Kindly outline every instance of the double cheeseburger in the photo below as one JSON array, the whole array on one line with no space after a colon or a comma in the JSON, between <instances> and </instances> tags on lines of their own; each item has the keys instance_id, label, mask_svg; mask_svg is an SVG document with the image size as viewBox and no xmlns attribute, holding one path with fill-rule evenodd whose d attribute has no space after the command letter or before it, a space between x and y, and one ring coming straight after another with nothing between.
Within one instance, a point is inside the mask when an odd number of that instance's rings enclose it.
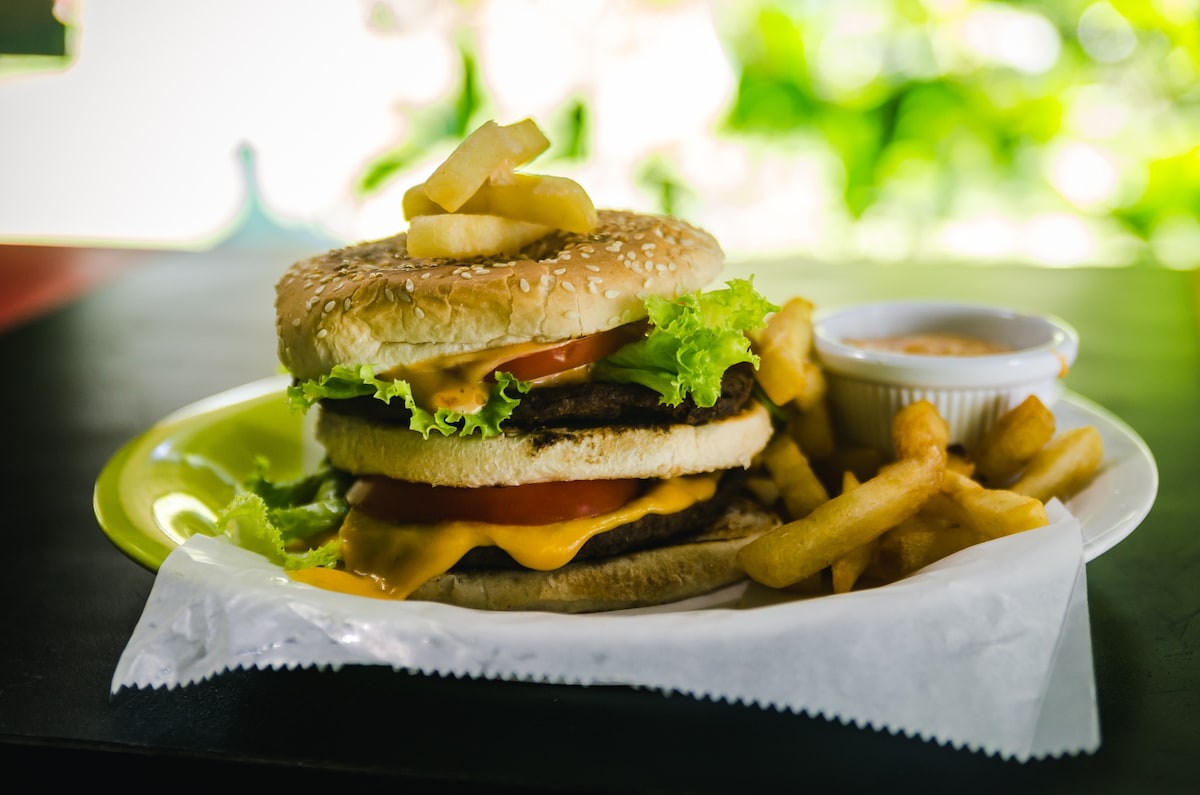
<instances>
[{"instance_id":1,"label":"double cheeseburger","mask_svg":"<svg viewBox=\"0 0 1200 795\"><path fill-rule=\"evenodd\" d=\"M704 292L723 267L723 254L713 237L677 219L602 210L590 233L552 232L510 256L429 259L409 255L405 234L330 252L292 265L276 287L279 357L293 377L292 399L317 410L316 433L331 466L353 478L346 495L350 508L337 531L341 560L336 568L303 569L292 576L319 586L374 596L437 601L478 608L585 612L658 604L696 596L743 579L736 551L778 521L741 495L738 477L773 434L769 413L754 397L754 361L742 331L759 325L773 308L744 281Z\"/></svg>"}]
</instances>

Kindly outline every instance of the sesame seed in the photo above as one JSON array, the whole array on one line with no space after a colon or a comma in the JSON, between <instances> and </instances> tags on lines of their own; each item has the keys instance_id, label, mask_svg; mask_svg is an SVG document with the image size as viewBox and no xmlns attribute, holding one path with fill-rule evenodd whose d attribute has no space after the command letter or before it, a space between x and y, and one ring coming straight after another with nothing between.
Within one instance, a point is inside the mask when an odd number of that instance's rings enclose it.
<instances>
[{"instance_id":1,"label":"sesame seed","mask_svg":"<svg viewBox=\"0 0 1200 795\"><path fill-rule=\"evenodd\" d=\"M610 289L604 292L604 297L610 300L617 298L620 294L620 291L614 289Z\"/></svg>"},{"instance_id":2,"label":"sesame seed","mask_svg":"<svg viewBox=\"0 0 1200 795\"><path fill-rule=\"evenodd\" d=\"M530 286L528 282L524 277L519 280L519 286L522 292L526 293L530 292Z\"/></svg>"},{"instance_id":3,"label":"sesame seed","mask_svg":"<svg viewBox=\"0 0 1200 795\"><path fill-rule=\"evenodd\" d=\"M585 251L581 251L580 254L581 258L586 259L590 257L589 253Z\"/></svg>"},{"instance_id":4,"label":"sesame seed","mask_svg":"<svg viewBox=\"0 0 1200 795\"><path fill-rule=\"evenodd\" d=\"M316 336L318 339L322 339L327 336L327 330L322 328L318 331Z\"/></svg>"},{"instance_id":5,"label":"sesame seed","mask_svg":"<svg viewBox=\"0 0 1200 795\"><path fill-rule=\"evenodd\" d=\"M406 291L410 292L410 293L414 291L415 287L414 281L410 278L406 279L404 287Z\"/></svg>"},{"instance_id":6,"label":"sesame seed","mask_svg":"<svg viewBox=\"0 0 1200 795\"><path fill-rule=\"evenodd\" d=\"M556 275L562 275L566 273L566 268L559 268L552 271Z\"/></svg>"},{"instance_id":7,"label":"sesame seed","mask_svg":"<svg viewBox=\"0 0 1200 795\"><path fill-rule=\"evenodd\" d=\"M348 296L343 302L343 311L349 311L352 305L352 299Z\"/></svg>"},{"instance_id":8,"label":"sesame seed","mask_svg":"<svg viewBox=\"0 0 1200 795\"><path fill-rule=\"evenodd\" d=\"M294 318L292 321L292 326L295 328L299 328L301 324L301 320L298 318Z\"/></svg>"},{"instance_id":9,"label":"sesame seed","mask_svg":"<svg viewBox=\"0 0 1200 795\"><path fill-rule=\"evenodd\" d=\"M314 293L314 295L320 296L322 292L323 292L325 288L325 284L320 284L322 285L318 286Z\"/></svg>"},{"instance_id":10,"label":"sesame seed","mask_svg":"<svg viewBox=\"0 0 1200 795\"><path fill-rule=\"evenodd\" d=\"M586 278L589 284L594 284L603 283L603 278L595 276L590 276Z\"/></svg>"},{"instance_id":11,"label":"sesame seed","mask_svg":"<svg viewBox=\"0 0 1200 795\"><path fill-rule=\"evenodd\" d=\"M419 319L423 319L425 317L425 313L420 307L416 307L414 312Z\"/></svg>"},{"instance_id":12,"label":"sesame seed","mask_svg":"<svg viewBox=\"0 0 1200 795\"><path fill-rule=\"evenodd\" d=\"M329 313L334 309L336 305L336 301L330 300L324 305L323 309L325 313Z\"/></svg>"},{"instance_id":13,"label":"sesame seed","mask_svg":"<svg viewBox=\"0 0 1200 795\"><path fill-rule=\"evenodd\" d=\"M572 293L576 292L575 286L570 282L565 281L561 283L562 288L567 291Z\"/></svg>"},{"instance_id":14,"label":"sesame seed","mask_svg":"<svg viewBox=\"0 0 1200 795\"><path fill-rule=\"evenodd\" d=\"M588 264L584 266L588 270L594 272L599 272L601 268L597 265L593 264Z\"/></svg>"},{"instance_id":15,"label":"sesame seed","mask_svg":"<svg viewBox=\"0 0 1200 795\"><path fill-rule=\"evenodd\" d=\"M412 304L413 300L412 296L406 292L400 294L400 299L401 297L402 302Z\"/></svg>"},{"instance_id":16,"label":"sesame seed","mask_svg":"<svg viewBox=\"0 0 1200 795\"><path fill-rule=\"evenodd\" d=\"M473 278L473 273L466 271L459 274L461 278L469 280Z\"/></svg>"},{"instance_id":17,"label":"sesame seed","mask_svg":"<svg viewBox=\"0 0 1200 795\"><path fill-rule=\"evenodd\" d=\"M589 292L594 295L598 293L598 286L594 283L589 283L587 288Z\"/></svg>"},{"instance_id":18,"label":"sesame seed","mask_svg":"<svg viewBox=\"0 0 1200 795\"><path fill-rule=\"evenodd\" d=\"M565 312L565 316L571 319L577 319L580 317L580 313L576 310L569 310Z\"/></svg>"},{"instance_id":19,"label":"sesame seed","mask_svg":"<svg viewBox=\"0 0 1200 795\"><path fill-rule=\"evenodd\" d=\"M390 301L395 301L395 295L390 287L385 287L384 291L386 298Z\"/></svg>"}]
</instances>

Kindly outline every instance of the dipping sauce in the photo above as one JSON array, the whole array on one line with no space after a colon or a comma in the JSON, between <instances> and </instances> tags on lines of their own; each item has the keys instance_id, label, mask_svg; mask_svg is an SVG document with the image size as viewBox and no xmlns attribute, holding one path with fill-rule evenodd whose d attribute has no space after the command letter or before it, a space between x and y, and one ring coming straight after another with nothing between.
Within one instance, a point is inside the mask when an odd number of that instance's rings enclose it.
<instances>
[{"instance_id":1,"label":"dipping sauce","mask_svg":"<svg viewBox=\"0 0 1200 795\"><path fill-rule=\"evenodd\" d=\"M847 344L871 350L921 355L948 356L972 356L996 354L1010 352L1013 348L966 335L946 333L916 333L879 338L844 340Z\"/></svg>"}]
</instances>

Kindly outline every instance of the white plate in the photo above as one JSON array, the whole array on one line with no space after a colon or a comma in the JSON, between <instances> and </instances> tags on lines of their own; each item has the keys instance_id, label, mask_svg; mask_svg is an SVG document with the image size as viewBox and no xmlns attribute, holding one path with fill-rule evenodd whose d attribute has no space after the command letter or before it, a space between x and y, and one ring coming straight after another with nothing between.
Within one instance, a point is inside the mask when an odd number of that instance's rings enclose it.
<instances>
[{"instance_id":1,"label":"white plate","mask_svg":"<svg viewBox=\"0 0 1200 795\"><path fill-rule=\"evenodd\" d=\"M1120 419L1096 404L1077 394L1068 392L1054 406L1058 430L1087 425L1094 425L1100 433L1104 443L1104 459L1100 470L1084 490L1066 502L1068 508L1080 521L1085 559L1091 561L1127 537L1148 514L1156 498L1158 487L1158 471L1153 455L1141 437Z\"/></svg>"}]
</instances>

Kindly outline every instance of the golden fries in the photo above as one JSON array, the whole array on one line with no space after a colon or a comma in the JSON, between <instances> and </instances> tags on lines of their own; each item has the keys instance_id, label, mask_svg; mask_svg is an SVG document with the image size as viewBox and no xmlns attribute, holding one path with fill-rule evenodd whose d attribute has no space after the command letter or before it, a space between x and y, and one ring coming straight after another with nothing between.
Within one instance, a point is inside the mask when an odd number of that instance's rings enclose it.
<instances>
[{"instance_id":1,"label":"golden fries","mask_svg":"<svg viewBox=\"0 0 1200 795\"><path fill-rule=\"evenodd\" d=\"M1103 457L1103 442L1098 431L1093 426L1084 426L1066 431L1053 439L1034 456L1023 473L1010 489L1016 493L1029 496L1045 502L1053 498L1066 499L1080 489L1092 476L1098 468Z\"/></svg>"},{"instance_id":2,"label":"golden fries","mask_svg":"<svg viewBox=\"0 0 1200 795\"><path fill-rule=\"evenodd\" d=\"M456 212L494 174L502 174L529 161L548 148L549 142L534 122L527 119L520 122L502 127L491 121L486 122L465 138L424 184L424 194L447 212Z\"/></svg>"},{"instance_id":3,"label":"golden fries","mask_svg":"<svg viewBox=\"0 0 1200 795\"><path fill-rule=\"evenodd\" d=\"M487 182L462 204L456 212L469 215L493 215L579 233L590 232L597 225L597 213L589 196L578 183L563 177L511 173L503 183ZM405 194L402 203L405 218L409 220L422 215L439 215L447 211L427 196L423 184L409 189Z\"/></svg>"},{"instance_id":4,"label":"golden fries","mask_svg":"<svg viewBox=\"0 0 1200 795\"><path fill-rule=\"evenodd\" d=\"M930 514L975 531L981 539L993 539L1049 524L1044 505L1040 500L1005 490L988 489L970 478L953 471L947 471L943 479L943 487L940 494L934 496L923 510Z\"/></svg>"},{"instance_id":5,"label":"golden fries","mask_svg":"<svg viewBox=\"0 0 1200 795\"><path fill-rule=\"evenodd\" d=\"M756 377L759 384L772 402L780 406L786 405L805 390L806 366L812 345L812 304L801 298L792 298L770 317L766 327L749 332L752 351L761 358Z\"/></svg>"},{"instance_id":6,"label":"golden fries","mask_svg":"<svg viewBox=\"0 0 1200 795\"><path fill-rule=\"evenodd\" d=\"M923 407L907 407L898 413L896 425L906 427L903 437L910 455L886 465L874 476L857 487L819 505L803 518L787 523L755 540L740 550L738 559L748 575L758 582L776 588L787 586L819 572L856 548L874 539L914 514L940 487L946 461L945 447L927 446L923 441L936 437L936 422L944 423L934 410L932 418Z\"/></svg>"},{"instance_id":7,"label":"golden fries","mask_svg":"<svg viewBox=\"0 0 1200 795\"><path fill-rule=\"evenodd\" d=\"M839 444L827 398L824 372L812 358L812 304L793 298L752 337L752 347L762 360L757 384L783 414L775 438L755 461L746 490L761 502L780 511L785 523L742 548L737 559L749 577L761 585L784 590L796 598L837 593L896 581L965 548L1049 524L1045 502L1054 497L1067 498L1090 480L1103 458L1103 444L1095 428L1079 428L1055 435L1055 415L1034 395L1000 416L970 449L949 446L949 426L932 403L916 401L898 410L892 422L894 459L888 460L879 450Z\"/></svg>"},{"instance_id":8,"label":"golden fries","mask_svg":"<svg viewBox=\"0 0 1200 795\"><path fill-rule=\"evenodd\" d=\"M410 256L427 258L448 257L472 257L501 253L512 254L548 233L548 227L500 217L484 215L443 214L414 217L410 223L407 239L407 251Z\"/></svg>"},{"instance_id":9,"label":"golden fries","mask_svg":"<svg viewBox=\"0 0 1200 795\"><path fill-rule=\"evenodd\" d=\"M833 561L831 565L831 577L832 589L834 593L845 593L850 591L874 558L877 543L874 539L852 550L845 555ZM843 474L843 493L857 488L860 482L850 471Z\"/></svg>"},{"instance_id":10,"label":"golden fries","mask_svg":"<svg viewBox=\"0 0 1200 795\"><path fill-rule=\"evenodd\" d=\"M991 485L1000 485L1012 478L1053 437L1055 430L1055 420L1052 413L1036 395L1031 396L1001 416L981 437L971 451L971 458L975 464L977 474L984 483Z\"/></svg>"},{"instance_id":11,"label":"golden fries","mask_svg":"<svg viewBox=\"0 0 1200 795\"><path fill-rule=\"evenodd\" d=\"M907 576L942 558L985 540L972 530L919 512L879 538L870 567L864 574L873 580L881 582L891 582Z\"/></svg>"}]
</instances>

